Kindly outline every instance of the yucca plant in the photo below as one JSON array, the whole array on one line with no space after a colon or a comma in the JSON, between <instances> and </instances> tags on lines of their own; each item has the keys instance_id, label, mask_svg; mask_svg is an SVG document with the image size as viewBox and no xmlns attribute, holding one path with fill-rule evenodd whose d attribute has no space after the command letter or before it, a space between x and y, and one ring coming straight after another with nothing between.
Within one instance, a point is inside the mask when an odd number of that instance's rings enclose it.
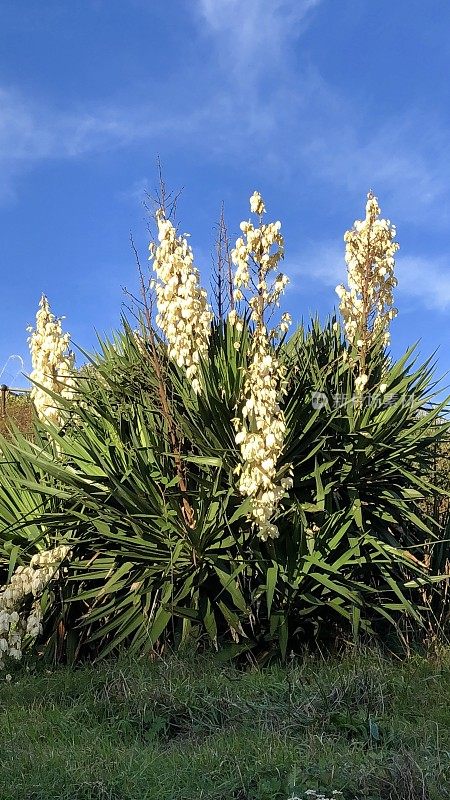
<instances>
[{"instance_id":1,"label":"yucca plant","mask_svg":"<svg viewBox=\"0 0 450 800\"><path fill-rule=\"evenodd\" d=\"M331 322L322 329L315 321L310 332L301 332L284 352L290 369L285 411L289 429L285 458L294 464L294 487L279 514L280 537L274 541L260 542L246 519L246 504L237 492L233 473L238 459L231 422L245 362L245 327L239 351L234 346L234 336L222 322L213 327L209 358L202 366L205 391L200 397L191 391L178 367L165 365L190 505L196 522L187 525L173 451L169 447L149 361L142 361L144 336L138 337L128 325L111 345L106 342L79 390L86 395L71 425L52 437L61 455L56 461L48 448L22 441L14 451L40 474L39 492L60 500L59 510L48 510L38 518L47 531L66 532L76 544L67 588L66 629L79 628L84 650L104 654L124 643L138 651L184 640L193 630L206 632L215 645L233 642L236 650L252 647L263 653L275 645L285 653L289 643L298 643L308 631L346 620L356 634L386 619L395 625L404 613L420 620L418 587L430 578L423 558L425 543L438 534L420 509L419 499L432 489L423 478L429 445L437 431L433 423L438 408L422 414L430 378L428 366L410 373L405 360L391 366L386 379L394 390L405 391L413 403L398 397L385 407L369 406L356 414L351 401L334 407L334 394L351 398L351 371L336 362L342 343ZM311 399L318 390L330 399L329 407L314 408Z\"/></svg>"},{"instance_id":2,"label":"yucca plant","mask_svg":"<svg viewBox=\"0 0 450 800\"><path fill-rule=\"evenodd\" d=\"M435 390L432 364L416 365L412 349L394 363L386 352L386 329L376 332L376 312L363 302L361 321L354 295L342 288L345 305L345 334L334 317L323 326L316 320L284 341L278 334L288 326L287 314L271 333L266 324L270 304L275 309L286 279L279 273L270 287L266 275L283 255L279 222L263 226L264 202L256 192L250 202L260 218L260 229L245 221L233 257L237 265L236 285L250 288L249 259L256 263L255 294L242 315L233 309L228 319L212 319L190 249L161 211L157 215L160 245L153 250L157 273L158 335L143 278L143 300L136 330L124 318L122 329L109 340L100 341L99 351L77 377L75 398L58 398L61 428L42 420L32 442L18 435L12 444L3 446L8 473L0 503L4 542L17 527L21 537L15 558L41 535L71 544L70 573L61 590L61 608L55 606L48 618L47 636L52 647L72 658L83 654L105 655L124 645L136 653L177 645L195 635L233 653L251 649L261 657L300 646L308 635L332 635L341 627L352 630L354 636L390 625L398 633L405 618L422 625L425 590L439 580L427 555L442 538L442 531L423 506L424 498L438 491L429 480L431 447L447 433L448 424L436 425L445 403L431 405ZM377 284L383 326L391 314L392 263ZM380 224L376 264L383 263L383 236L393 253L392 229ZM354 264L353 282L372 265L370 254ZM371 195L366 223L369 231L379 210ZM248 374L258 383L259 395L253 396ZM354 247L358 230L349 239Z\"/></svg>"}]
</instances>

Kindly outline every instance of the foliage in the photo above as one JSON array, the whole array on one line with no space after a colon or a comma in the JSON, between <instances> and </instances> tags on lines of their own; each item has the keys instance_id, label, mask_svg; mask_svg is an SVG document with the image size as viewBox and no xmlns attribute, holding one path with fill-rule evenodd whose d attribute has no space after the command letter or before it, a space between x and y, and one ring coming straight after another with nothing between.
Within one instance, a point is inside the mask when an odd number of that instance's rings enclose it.
<instances>
[{"instance_id":1,"label":"foliage","mask_svg":"<svg viewBox=\"0 0 450 800\"><path fill-rule=\"evenodd\" d=\"M215 646L228 646L230 654L252 648L262 658L276 646L283 655L312 633L350 624L356 637L363 631L397 623L404 613L420 623L421 588L428 579L424 548L439 532L420 507L420 500L432 490L425 477L432 443L446 428L434 425L440 406L423 411L433 385L431 365L415 367L410 354L390 366L382 350L372 354L370 390L383 405L373 402L358 410L352 401L354 373L340 355L344 346L333 319L322 328L316 320L308 331L301 330L279 351L287 370L287 391L284 407L288 434L283 458L294 466L294 487L277 520L281 536L272 542L261 542L248 525L246 503L238 494L234 475L239 458L232 423L245 372L250 330L244 324L238 350L234 346L236 330L221 322L212 327L208 357L201 362L202 394L194 393L181 368L165 360L163 345L157 342L170 402L171 425L175 427L187 491L181 492L175 454L168 445L168 421L158 401L158 381L144 324L139 336L127 325L111 342L105 341L82 382L75 416L60 433L48 425L53 447L19 438L11 449L9 481L43 502L46 511L21 527L22 535L32 537L37 525L49 537L71 539L75 553L67 586L64 631L68 655L84 651L105 655L125 641L132 651L147 651L168 641L178 644L205 631ZM322 392L328 405L313 409L313 392ZM185 518L183 500L192 508L194 524ZM381 397L377 391L381 374L389 390ZM345 400L335 407L335 396Z\"/></svg>"}]
</instances>

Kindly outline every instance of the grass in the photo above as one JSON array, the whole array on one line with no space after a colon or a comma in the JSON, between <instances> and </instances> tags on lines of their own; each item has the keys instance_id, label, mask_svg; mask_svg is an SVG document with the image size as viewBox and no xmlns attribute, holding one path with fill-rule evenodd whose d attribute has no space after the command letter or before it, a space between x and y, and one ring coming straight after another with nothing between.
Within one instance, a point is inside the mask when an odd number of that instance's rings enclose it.
<instances>
[{"instance_id":1,"label":"grass","mask_svg":"<svg viewBox=\"0 0 450 800\"><path fill-rule=\"evenodd\" d=\"M332 790L342 790L345 800L443 800L450 797L450 650L431 660L416 656L401 664L371 651L328 661L308 656L287 666L242 670L220 664L211 656L171 657L155 663L121 661L75 669L16 671L10 683L0 683L0 797L4 800L233 800L284 800L312 788L331 795Z\"/></svg>"}]
</instances>

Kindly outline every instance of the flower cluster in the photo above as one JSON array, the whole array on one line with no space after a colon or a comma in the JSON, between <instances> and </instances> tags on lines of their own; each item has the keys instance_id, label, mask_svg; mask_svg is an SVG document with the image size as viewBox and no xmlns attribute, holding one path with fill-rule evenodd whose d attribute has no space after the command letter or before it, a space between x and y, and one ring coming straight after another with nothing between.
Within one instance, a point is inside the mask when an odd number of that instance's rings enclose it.
<instances>
[{"instance_id":1,"label":"flower cluster","mask_svg":"<svg viewBox=\"0 0 450 800\"><path fill-rule=\"evenodd\" d=\"M29 566L21 566L17 567L11 578L10 583L0 590L0 668L4 668L4 658L8 656L17 660L21 659L24 638L34 641L42 630L42 616L39 597L51 581L58 578L60 565L67 557L70 551L67 546L62 545L54 549L35 554L31 559ZM30 611L23 612L24 603L31 596L33 598Z\"/></svg>"},{"instance_id":2,"label":"flower cluster","mask_svg":"<svg viewBox=\"0 0 450 800\"><path fill-rule=\"evenodd\" d=\"M232 261L236 268L234 276L235 293L234 298L236 302L246 299L244 293L246 289L253 288L256 293L247 300L251 312L251 318L257 325L264 324L264 315L267 310L279 307L279 300L289 281L285 274L278 272L278 265L284 255L284 240L280 230L282 225L279 221L263 224L262 217L265 212L265 205L260 194L256 191L250 199L251 210L260 216L260 225L255 227L251 221L243 221L240 226L243 236L238 238L231 254ZM275 339L279 334L287 331L291 320L289 314L283 314L279 326L270 332L269 338ZM273 271L277 273L271 282L268 277Z\"/></svg>"},{"instance_id":3,"label":"flower cluster","mask_svg":"<svg viewBox=\"0 0 450 800\"><path fill-rule=\"evenodd\" d=\"M185 237L178 236L175 228L160 209L157 216L159 246L150 245L150 256L153 260L153 268L157 276L154 286L157 300L157 313L156 321L167 339L169 355L180 367L184 367L193 389L197 394L200 390L200 383L198 378L200 357L207 352L212 315L207 302L207 293L199 286L199 273L193 262L193 253Z\"/></svg>"},{"instance_id":4,"label":"flower cluster","mask_svg":"<svg viewBox=\"0 0 450 800\"><path fill-rule=\"evenodd\" d=\"M56 318L51 312L48 300L43 294L36 317L36 329L27 328L31 334L28 340L30 349L32 365L31 379L35 382L30 393L40 420L49 421L59 427L63 424L63 416L54 398L48 394L49 391L65 399L72 399L74 392L74 355L69 351L70 341L70 335L62 331L61 318Z\"/></svg>"},{"instance_id":5,"label":"flower cluster","mask_svg":"<svg viewBox=\"0 0 450 800\"><path fill-rule=\"evenodd\" d=\"M380 219L380 208L376 197L370 192L367 198L365 219L355 221L353 228L345 233L346 250L345 257L348 273L348 290L342 284L335 289L340 299L340 309L344 322L345 333L349 344L357 350L360 367L360 373L357 379L357 390L362 391L368 379L365 373L366 356L373 342L381 336L385 346L389 343L389 323L398 314L394 306L393 291L398 282L394 276L395 254L400 245L394 241L396 233L395 227L387 219Z\"/></svg>"},{"instance_id":6,"label":"flower cluster","mask_svg":"<svg viewBox=\"0 0 450 800\"><path fill-rule=\"evenodd\" d=\"M259 537L263 540L278 537L278 527L271 521L281 499L294 482L286 469L283 478L277 475L277 464L283 448L286 430L285 419L279 401L285 390L283 385L284 371L270 345L266 332L257 329L254 334L251 349L251 358L244 385L244 401L240 417L234 420L236 435L235 439L240 448L242 463L239 468L239 492L252 500L250 515L253 523L257 526Z\"/></svg>"},{"instance_id":7,"label":"flower cluster","mask_svg":"<svg viewBox=\"0 0 450 800\"><path fill-rule=\"evenodd\" d=\"M244 299L243 289L254 287L256 293L249 298L250 318L255 325L249 354L250 360L244 383L241 414L234 421L236 443L240 446L242 462L238 467L240 492L244 496L251 498L250 518L257 528L259 537L263 540L278 537L278 529L272 520L281 499L292 485L290 466L286 467L282 475L278 474L277 464L283 449L286 427L280 401L285 391L285 371L276 355L274 344L276 340L289 326L290 318L288 314L283 315L278 326L268 331L266 323L266 313L271 314L279 304L279 298L288 282L287 277L279 273L272 282L268 281L268 272L276 271L283 254L283 241L279 222L264 224L256 227L250 222L240 223L244 237L237 240L232 256L236 269L234 278L236 301ZM255 192L250 200L251 211L262 216L266 208L260 194ZM243 323L234 310L229 316L229 321L240 330Z\"/></svg>"}]
</instances>

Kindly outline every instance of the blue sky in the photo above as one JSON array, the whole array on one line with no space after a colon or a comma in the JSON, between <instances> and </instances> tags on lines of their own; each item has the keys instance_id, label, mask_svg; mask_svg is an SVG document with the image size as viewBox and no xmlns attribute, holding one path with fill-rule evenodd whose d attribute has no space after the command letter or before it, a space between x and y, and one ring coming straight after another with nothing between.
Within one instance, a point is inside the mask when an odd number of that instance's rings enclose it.
<instances>
[{"instance_id":1,"label":"blue sky","mask_svg":"<svg viewBox=\"0 0 450 800\"><path fill-rule=\"evenodd\" d=\"M76 343L87 349L95 345L95 329L105 333L118 325L124 286L135 289L137 276L128 236L132 231L144 261L147 255L147 220L143 201L156 182L155 161L159 154L169 186L184 189L178 211L181 230L190 232L196 260L208 284L215 225L223 200L230 233L236 237L240 220L248 217L248 198L255 188L263 193L269 218L282 220L286 243L285 270L293 280L284 303L296 321L317 310L324 316L335 304L334 286L345 278L342 233L363 213L366 191L374 189L385 215L397 225L399 243L397 304L400 312L391 332L396 355L420 337L423 357L439 347L439 371L450 369L450 81L450 5L443 0L377 0L105 0L0 0L0 264L2 274L0 368L12 352L27 358L26 326L33 322L40 294L44 291Z\"/></svg>"}]
</instances>

